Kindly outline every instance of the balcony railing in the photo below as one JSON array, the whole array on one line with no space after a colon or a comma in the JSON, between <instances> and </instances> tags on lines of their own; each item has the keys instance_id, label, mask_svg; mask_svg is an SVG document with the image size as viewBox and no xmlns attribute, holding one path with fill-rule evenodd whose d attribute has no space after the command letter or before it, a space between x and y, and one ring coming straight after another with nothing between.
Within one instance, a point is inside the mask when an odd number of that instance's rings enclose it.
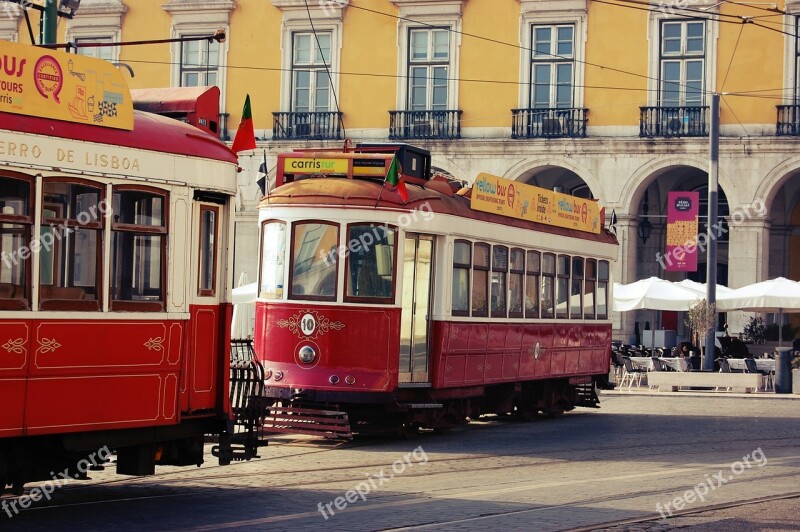
<instances>
[{"instance_id":1,"label":"balcony railing","mask_svg":"<svg viewBox=\"0 0 800 532\"><path fill-rule=\"evenodd\" d=\"M800 105L777 105L777 120L776 135L781 136L800 136Z\"/></svg>"},{"instance_id":2,"label":"balcony railing","mask_svg":"<svg viewBox=\"0 0 800 532\"><path fill-rule=\"evenodd\" d=\"M342 113L338 112L275 112L273 116L273 140L342 140Z\"/></svg>"},{"instance_id":3,"label":"balcony railing","mask_svg":"<svg viewBox=\"0 0 800 532\"><path fill-rule=\"evenodd\" d=\"M584 108L540 108L536 109L512 109L512 139L581 137L585 137L588 109Z\"/></svg>"},{"instance_id":4,"label":"balcony railing","mask_svg":"<svg viewBox=\"0 0 800 532\"><path fill-rule=\"evenodd\" d=\"M390 111L390 122L389 139L459 139L461 135L461 128L460 119L462 110L443 110L437 111L427 110L425 111Z\"/></svg>"},{"instance_id":5,"label":"balcony railing","mask_svg":"<svg viewBox=\"0 0 800 532\"><path fill-rule=\"evenodd\" d=\"M655 106L651 107L640 107L640 137L701 137L708 136L708 106L686 106L676 107Z\"/></svg>"}]
</instances>

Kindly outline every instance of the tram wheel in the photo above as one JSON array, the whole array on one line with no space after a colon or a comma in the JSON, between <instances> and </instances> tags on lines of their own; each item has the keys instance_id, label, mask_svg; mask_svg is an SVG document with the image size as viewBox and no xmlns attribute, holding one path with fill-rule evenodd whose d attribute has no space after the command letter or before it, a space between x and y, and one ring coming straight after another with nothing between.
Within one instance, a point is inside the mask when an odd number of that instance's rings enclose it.
<instances>
[{"instance_id":1,"label":"tram wheel","mask_svg":"<svg viewBox=\"0 0 800 532\"><path fill-rule=\"evenodd\" d=\"M402 425L399 429L399 434L401 438L406 439L412 439L418 436L420 427L418 423L408 423Z\"/></svg>"}]
</instances>

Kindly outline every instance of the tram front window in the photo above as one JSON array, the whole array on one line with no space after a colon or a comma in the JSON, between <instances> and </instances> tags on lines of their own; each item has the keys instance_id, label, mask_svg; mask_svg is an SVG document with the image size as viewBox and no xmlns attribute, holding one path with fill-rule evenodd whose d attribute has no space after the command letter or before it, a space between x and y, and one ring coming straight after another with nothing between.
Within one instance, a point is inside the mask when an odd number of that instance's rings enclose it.
<instances>
[{"instance_id":1,"label":"tram front window","mask_svg":"<svg viewBox=\"0 0 800 532\"><path fill-rule=\"evenodd\" d=\"M285 237L286 225L281 222L264 222L262 226L261 263L259 297L277 299L283 299L284 265Z\"/></svg>"},{"instance_id":2,"label":"tram front window","mask_svg":"<svg viewBox=\"0 0 800 532\"><path fill-rule=\"evenodd\" d=\"M29 308L30 287L28 281L30 269L30 254L27 247L30 243L33 218L29 207L31 195L32 181L28 179L17 179L9 177L0 177L0 259L0 310L19 310Z\"/></svg>"},{"instance_id":3,"label":"tram front window","mask_svg":"<svg viewBox=\"0 0 800 532\"><path fill-rule=\"evenodd\" d=\"M352 224L348 230L348 246L345 300L381 303L391 303L393 299L396 230L390 227L371 224Z\"/></svg>"},{"instance_id":4,"label":"tram front window","mask_svg":"<svg viewBox=\"0 0 800 532\"><path fill-rule=\"evenodd\" d=\"M298 223L293 226L292 273L290 297L294 299L318 299L335 300L336 295L337 259L337 249L339 238L339 229L337 225L318 223Z\"/></svg>"}]
</instances>

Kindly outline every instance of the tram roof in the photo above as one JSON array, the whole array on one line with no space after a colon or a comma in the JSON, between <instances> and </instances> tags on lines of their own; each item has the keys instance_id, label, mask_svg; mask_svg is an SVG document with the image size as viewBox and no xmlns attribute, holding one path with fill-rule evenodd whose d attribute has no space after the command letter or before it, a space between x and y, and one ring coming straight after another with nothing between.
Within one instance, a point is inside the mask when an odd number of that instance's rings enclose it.
<instances>
[{"instance_id":1,"label":"tram roof","mask_svg":"<svg viewBox=\"0 0 800 532\"><path fill-rule=\"evenodd\" d=\"M433 212L558 235L612 244L617 244L617 239L613 234L604 228L597 234L522 220L471 209L469 199L449 192L444 182L433 180L428 187L407 184L408 201L404 204L397 193L383 188L383 182L374 180L321 177L314 177L286 183L274 190L262 200L261 206L274 205L313 205L337 207L400 208L411 210L419 207L427 202Z\"/></svg>"},{"instance_id":2,"label":"tram roof","mask_svg":"<svg viewBox=\"0 0 800 532\"><path fill-rule=\"evenodd\" d=\"M234 163L238 162L236 155L223 143L213 136L183 122L146 112L134 111L134 130L129 130L103 128L90 125L22 115L0 112L0 129L82 141L168 153L205 158Z\"/></svg>"}]
</instances>

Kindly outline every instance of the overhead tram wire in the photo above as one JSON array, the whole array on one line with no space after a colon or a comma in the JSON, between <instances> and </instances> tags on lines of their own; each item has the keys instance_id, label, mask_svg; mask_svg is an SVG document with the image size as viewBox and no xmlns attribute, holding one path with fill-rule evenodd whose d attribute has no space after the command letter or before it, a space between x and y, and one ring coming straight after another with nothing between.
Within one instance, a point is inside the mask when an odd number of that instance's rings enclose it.
<instances>
[{"instance_id":1,"label":"overhead tram wire","mask_svg":"<svg viewBox=\"0 0 800 532\"><path fill-rule=\"evenodd\" d=\"M313 19L308 2L308 0L304 0L308 18L316 44L323 61L336 108L337 115L340 126L342 130L342 134L345 139L347 138L346 131L343 120L343 116L340 110L338 99L329 67L322 51L318 36L314 26ZM311 103L309 100L309 107Z\"/></svg>"}]
</instances>

